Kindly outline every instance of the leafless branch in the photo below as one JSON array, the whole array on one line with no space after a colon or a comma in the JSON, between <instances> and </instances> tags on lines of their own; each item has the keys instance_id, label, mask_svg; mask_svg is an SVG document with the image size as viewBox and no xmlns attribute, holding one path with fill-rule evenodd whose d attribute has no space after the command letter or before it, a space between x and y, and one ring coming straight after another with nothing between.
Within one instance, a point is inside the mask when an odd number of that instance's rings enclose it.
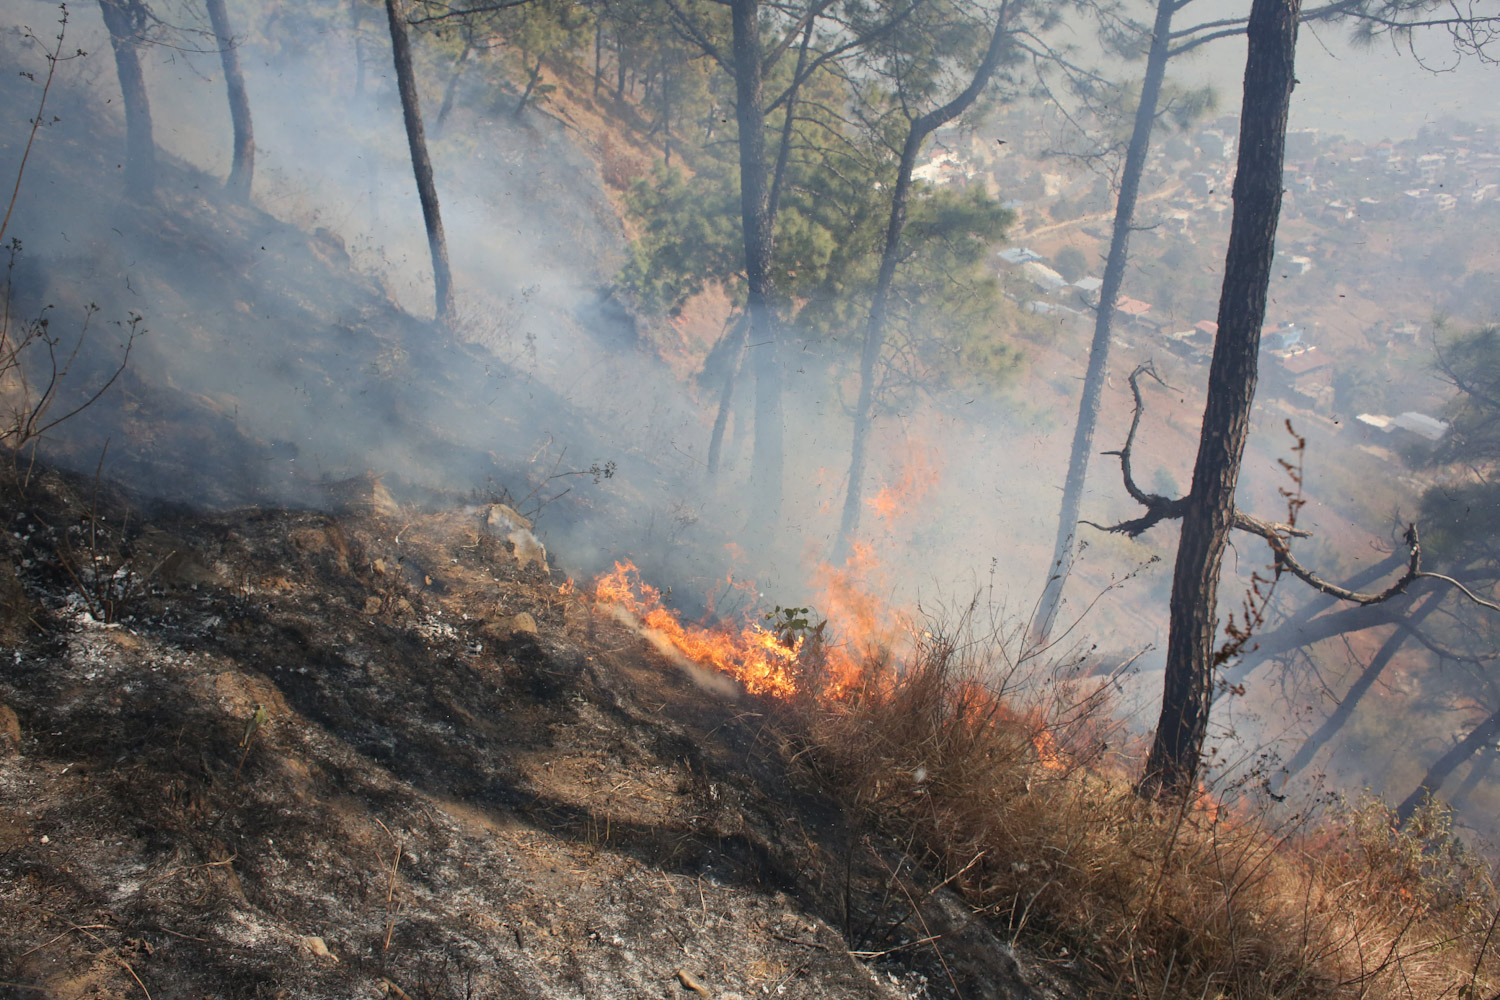
<instances>
[{"instance_id":1,"label":"leafless branch","mask_svg":"<svg viewBox=\"0 0 1500 1000\"><path fill-rule=\"evenodd\" d=\"M1409 524L1402 539L1410 552L1407 566L1402 575L1381 591L1370 593L1354 591L1324 579L1298 561L1290 549L1291 538L1311 537L1310 533L1293 525L1266 521L1237 510L1232 513L1231 527L1264 539L1272 549L1276 574L1287 571L1315 590L1344 601L1361 605L1379 604L1405 593L1414 581L1426 578L1448 584L1478 606L1500 613L1500 605L1481 597L1461 581L1447 575L1423 570L1421 564L1421 545L1416 523ZM1134 481L1131 468L1131 453L1144 407L1139 378L1146 374L1165 386L1149 362L1137 367L1129 378L1134 400L1132 421L1121 450L1103 453L1120 457L1123 482L1129 495L1147 510L1143 516L1106 527L1089 521L1080 522L1100 530L1135 537L1161 521L1181 518L1185 512L1186 498L1173 499L1144 492Z\"/></svg>"}]
</instances>

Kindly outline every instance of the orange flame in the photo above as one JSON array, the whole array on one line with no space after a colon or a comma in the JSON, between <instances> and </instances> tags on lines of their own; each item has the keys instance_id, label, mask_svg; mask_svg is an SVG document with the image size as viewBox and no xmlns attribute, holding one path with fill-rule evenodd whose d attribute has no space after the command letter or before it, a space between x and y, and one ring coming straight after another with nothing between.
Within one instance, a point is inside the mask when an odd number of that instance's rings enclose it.
<instances>
[{"instance_id":1,"label":"orange flame","mask_svg":"<svg viewBox=\"0 0 1500 1000\"><path fill-rule=\"evenodd\" d=\"M674 650L701 666L712 668L740 681L750 693L789 698L800 693L838 699L871 680L871 668L889 663L910 635L909 624L870 592L870 579L878 579L870 547L859 545L844 568L821 566L816 574L821 590L818 609L837 625L808 629L795 634L777 634L751 619L739 629L683 624L674 613L662 606L660 591L641 580L638 569L631 563L616 563L614 571L595 580L594 595L598 601L621 608L653 631Z\"/></svg>"},{"instance_id":2,"label":"orange flame","mask_svg":"<svg viewBox=\"0 0 1500 1000\"><path fill-rule=\"evenodd\" d=\"M866 501L873 513L884 521L888 528L893 528L898 520L919 503L936 485L940 470L933 451L923 442L914 439L907 442L906 453L894 480L888 483Z\"/></svg>"},{"instance_id":3,"label":"orange flame","mask_svg":"<svg viewBox=\"0 0 1500 1000\"><path fill-rule=\"evenodd\" d=\"M599 601L620 607L660 634L673 648L695 663L713 668L739 680L750 693L789 697L797 692L798 656L802 643L801 638L786 646L777 636L754 623L748 624L737 633L682 624L673 613L662 606L660 592L641 580L634 564L617 562L614 570L595 581L595 596Z\"/></svg>"},{"instance_id":4,"label":"orange flame","mask_svg":"<svg viewBox=\"0 0 1500 1000\"><path fill-rule=\"evenodd\" d=\"M751 619L738 629L685 624L662 604L662 593L642 580L634 564L616 562L614 570L594 582L594 599L627 612L652 632L650 639L695 663L738 680L748 692L788 699L802 694L835 701L861 690L877 693L890 690L895 681L894 662L908 651L915 635L911 622L873 594L886 584L869 545L857 545L844 567L819 566L814 575L820 590L819 607L838 628L838 634L825 634L825 628L809 629L793 635L777 634ZM963 690L958 696L992 724L1008 724L1025 727L1042 769L1053 772L1069 770L1068 756L1051 731L1031 715L1014 711L980 684Z\"/></svg>"},{"instance_id":5,"label":"orange flame","mask_svg":"<svg viewBox=\"0 0 1500 1000\"><path fill-rule=\"evenodd\" d=\"M1042 768L1049 771L1060 772L1067 770L1068 765L1063 752L1050 731L1044 729L1035 733L1032 739L1032 743L1038 755Z\"/></svg>"}]
</instances>

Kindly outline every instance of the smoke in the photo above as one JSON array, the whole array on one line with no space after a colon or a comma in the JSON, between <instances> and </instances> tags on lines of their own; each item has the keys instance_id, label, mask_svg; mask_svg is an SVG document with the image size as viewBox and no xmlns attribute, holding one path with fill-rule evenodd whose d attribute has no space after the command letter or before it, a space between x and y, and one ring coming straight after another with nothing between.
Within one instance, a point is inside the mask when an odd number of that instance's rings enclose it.
<instances>
[{"instance_id":1,"label":"smoke","mask_svg":"<svg viewBox=\"0 0 1500 1000\"><path fill-rule=\"evenodd\" d=\"M329 503L328 484L374 471L408 502L508 497L533 512L556 565L589 577L628 557L687 614L806 603L837 526L850 444L848 343L827 345L786 330L782 351L788 460L781 520L767 531L749 478L751 386L740 384L720 475L709 476L705 458L717 400L674 375L606 290L626 255L626 238L580 125L541 109L517 119L474 63L459 84L460 105L432 145L461 314L452 334L431 325L431 269L382 25L370 20L357 47L343 4L252 4L238 12L258 150L253 209L228 205L219 193L231 143L216 53L159 49L146 56L162 162L156 203L135 207L121 200L122 121L108 44L91 5L76 9L67 44L91 54L62 66L47 109L62 120L41 131L11 229L26 243L11 302L15 315L34 315L50 304L56 328L75 326L88 302L101 306L94 372L119 354L119 321L139 312L146 327L121 386L46 442L53 458L91 472L108 445L104 471L151 496L206 506ZM924 609L964 603L976 592L1024 622L1044 581L1083 363L1042 341L1030 345L1028 383L988 394L945 391L911 398L874 426L868 498L863 527L882 564L885 602ZM1067 591L1063 643L1109 667L1140 654L1122 683L1121 708L1142 731L1155 724L1170 578L1170 525L1137 542L1081 528L1086 555ZM1151 489L1156 468L1185 490L1202 406L1201 373L1183 367L1150 402L1136 474ZM37 90L15 72L43 68L35 45L13 30L0 36L0 99L13 118L0 133L0 178L13 178ZM1254 437L1240 492L1248 509L1281 519L1289 439L1264 431ZM1325 497L1358 485L1359 457L1343 454L1335 427L1297 426L1309 439L1309 481ZM1093 460L1084 515L1103 524L1137 515L1111 458ZM1381 558L1337 507L1311 504L1301 514L1326 551ZM1228 611L1269 558L1258 542L1238 542L1220 591ZM1096 451L1119 447L1130 397L1119 377L1107 397ZM1237 703L1220 716L1250 745L1285 731L1279 714L1256 724ZM2 0L5 24L33 24L44 39L55 16L49 4ZM448 65L424 65L429 133ZM1261 428L1281 423L1267 402Z\"/></svg>"}]
</instances>

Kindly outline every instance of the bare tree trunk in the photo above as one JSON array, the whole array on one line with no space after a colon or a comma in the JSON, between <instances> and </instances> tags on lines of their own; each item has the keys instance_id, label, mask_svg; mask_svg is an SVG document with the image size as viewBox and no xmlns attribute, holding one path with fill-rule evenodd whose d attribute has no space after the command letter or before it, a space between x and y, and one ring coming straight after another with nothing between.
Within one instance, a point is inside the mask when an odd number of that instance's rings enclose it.
<instances>
[{"instance_id":1,"label":"bare tree trunk","mask_svg":"<svg viewBox=\"0 0 1500 1000\"><path fill-rule=\"evenodd\" d=\"M1283 154L1290 99L1294 83L1294 53L1301 0L1254 0L1247 30L1248 45L1238 166L1233 195L1234 210L1218 314L1218 332L1210 368L1207 399L1191 488L1186 498L1172 588L1164 692L1160 718L1139 790L1144 797L1187 793L1197 774L1210 711L1216 667L1217 591L1222 560L1234 512L1235 493L1257 379L1257 362L1282 194Z\"/></svg>"},{"instance_id":2,"label":"bare tree trunk","mask_svg":"<svg viewBox=\"0 0 1500 1000\"><path fill-rule=\"evenodd\" d=\"M1463 739L1433 763L1417 787L1397 808L1398 823L1404 825L1423 803L1438 792L1449 775L1461 764L1482 748L1492 743L1500 733L1500 710L1497 710L1480 723Z\"/></svg>"},{"instance_id":3,"label":"bare tree trunk","mask_svg":"<svg viewBox=\"0 0 1500 1000\"><path fill-rule=\"evenodd\" d=\"M349 7L350 24L355 48L356 68L356 77L354 95L356 99L363 98L365 91L366 61L361 26L363 18L361 0L350 0Z\"/></svg>"},{"instance_id":4,"label":"bare tree trunk","mask_svg":"<svg viewBox=\"0 0 1500 1000\"><path fill-rule=\"evenodd\" d=\"M156 167L150 105L139 57L139 44L149 15L142 0L99 0L102 16L109 33L125 109L127 133L125 173L125 189L131 197L142 198L150 196L154 189Z\"/></svg>"},{"instance_id":5,"label":"bare tree trunk","mask_svg":"<svg viewBox=\"0 0 1500 1000\"><path fill-rule=\"evenodd\" d=\"M723 439L733 404L734 390L743 354L745 336L748 329L748 316L741 316L726 335L726 353L716 416L711 436L707 459L708 472L712 475L719 471Z\"/></svg>"},{"instance_id":6,"label":"bare tree trunk","mask_svg":"<svg viewBox=\"0 0 1500 1000\"><path fill-rule=\"evenodd\" d=\"M1494 744L1490 743L1481 751L1479 759L1474 762L1464 780L1449 798L1449 804L1455 811L1463 809L1466 805L1470 794L1489 777L1498 754Z\"/></svg>"},{"instance_id":7,"label":"bare tree trunk","mask_svg":"<svg viewBox=\"0 0 1500 1000\"><path fill-rule=\"evenodd\" d=\"M450 322L453 315L453 301L451 276L438 198L422 120L410 49L409 35L401 0L385 0L390 29L395 67L409 147L427 232L435 282L435 317L441 324Z\"/></svg>"},{"instance_id":8,"label":"bare tree trunk","mask_svg":"<svg viewBox=\"0 0 1500 1000\"><path fill-rule=\"evenodd\" d=\"M238 56L237 46L233 37L224 0L206 0L206 6L219 50L224 71L233 128L233 162L226 186L226 193L234 200L243 204L249 201L254 172L255 148L250 105Z\"/></svg>"},{"instance_id":9,"label":"bare tree trunk","mask_svg":"<svg viewBox=\"0 0 1500 1000\"><path fill-rule=\"evenodd\" d=\"M1352 716L1359 703L1410 636L1410 628L1399 628L1381 646L1322 725L1304 741L1290 760L1272 782L1273 790L1278 791L1293 777L1310 764L1320 750L1330 742ZM1444 596L1440 593L1430 593L1419 607L1414 610L1407 621L1408 626L1415 627L1431 614Z\"/></svg>"},{"instance_id":10,"label":"bare tree trunk","mask_svg":"<svg viewBox=\"0 0 1500 1000\"><path fill-rule=\"evenodd\" d=\"M597 98L602 82L602 56L604 32L602 17L596 17L596 27L594 45L594 70L592 95Z\"/></svg>"},{"instance_id":11,"label":"bare tree trunk","mask_svg":"<svg viewBox=\"0 0 1500 1000\"><path fill-rule=\"evenodd\" d=\"M752 454L752 481L757 491L759 526L770 532L779 519L782 496L784 430L782 422L782 391L771 268L773 235L768 202L760 25L760 0L733 0L731 7L741 190L741 205L748 293L749 341L756 376L754 444Z\"/></svg>"},{"instance_id":12,"label":"bare tree trunk","mask_svg":"<svg viewBox=\"0 0 1500 1000\"><path fill-rule=\"evenodd\" d=\"M623 39L616 38L616 76L615 97L616 101L623 101L625 94L627 69L624 43Z\"/></svg>"},{"instance_id":13,"label":"bare tree trunk","mask_svg":"<svg viewBox=\"0 0 1500 1000\"><path fill-rule=\"evenodd\" d=\"M528 78L526 85L518 103L513 112L513 117L520 118L537 84L541 80L543 57L538 56Z\"/></svg>"},{"instance_id":14,"label":"bare tree trunk","mask_svg":"<svg viewBox=\"0 0 1500 1000\"><path fill-rule=\"evenodd\" d=\"M862 506L862 491L867 441L874 399L875 367L884 343L888 304L906 220L913 173L920 150L929 135L967 110L988 84L1002 56L1008 37L1009 1L1001 3L988 49L967 87L951 101L912 121L904 144L892 200L883 250L861 354L860 389L855 408L849 474L841 522L833 553L833 562L842 562L848 555L858 529Z\"/></svg>"},{"instance_id":15,"label":"bare tree trunk","mask_svg":"<svg viewBox=\"0 0 1500 1000\"><path fill-rule=\"evenodd\" d=\"M663 131L664 165L670 168L672 149L671 113L671 78L670 71L663 71L661 88L663 113L662 123Z\"/></svg>"},{"instance_id":16,"label":"bare tree trunk","mask_svg":"<svg viewBox=\"0 0 1500 1000\"><path fill-rule=\"evenodd\" d=\"M1065 481L1053 556L1044 590L1032 623L1031 640L1034 646L1045 646L1056 620L1062 593L1073 564L1077 526L1108 365L1112 320L1128 260L1129 242L1137 200L1170 51L1171 19L1181 0L1159 0L1136 117L1121 176L1110 249L1103 274L1095 325Z\"/></svg>"},{"instance_id":17,"label":"bare tree trunk","mask_svg":"<svg viewBox=\"0 0 1500 1000\"><path fill-rule=\"evenodd\" d=\"M440 136L446 119L451 112L455 99L457 87L460 81L465 64L473 49L473 40L466 34L464 45L460 54L455 61L450 77L446 85L435 124L435 135Z\"/></svg>"},{"instance_id":18,"label":"bare tree trunk","mask_svg":"<svg viewBox=\"0 0 1500 1000\"><path fill-rule=\"evenodd\" d=\"M807 60L815 23L814 19L808 19L798 50L798 58L785 99L785 111L775 165L773 172L768 200L768 215L774 225L779 209L779 203L788 164L800 85Z\"/></svg>"},{"instance_id":19,"label":"bare tree trunk","mask_svg":"<svg viewBox=\"0 0 1500 1000\"><path fill-rule=\"evenodd\" d=\"M718 407L710 441L707 465L710 475L717 474L720 467L723 438L733 406L735 385L740 372L740 367L749 326L749 317L746 313L727 336L733 339L732 354L726 365L720 391ZM773 231L778 211L781 191L789 156L790 143L800 78L807 56L813 25L810 20L799 48L799 58L786 99L786 114L783 124L780 144L767 198L766 216ZM718 115L710 115L710 122L714 121ZM713 138L711 125L708 138Z\"/></svg>"}]
</instances>

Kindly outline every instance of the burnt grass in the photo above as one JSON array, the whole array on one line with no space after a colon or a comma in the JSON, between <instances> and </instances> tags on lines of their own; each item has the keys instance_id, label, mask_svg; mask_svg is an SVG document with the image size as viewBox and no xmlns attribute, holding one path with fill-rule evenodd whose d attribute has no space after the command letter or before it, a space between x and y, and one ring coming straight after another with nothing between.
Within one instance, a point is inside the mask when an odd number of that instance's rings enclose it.
<instances>
[{"instance_id":1,"label":"burnt grass","mask_svg":"<svg viewBox=\"0 0 1500 1000\"><path fill-rule=\"evenodd\" d=\"M425 511L394 506L372 479L337 514L274 508L205 513L152 505L103 485L46 469L12 497L3 539L5 657L0 670L0 717L11 719L0 754L0 996L297 997L379 995L402 997L824 997L1007 996L1027 993L1010 952L966 927L926 945L938 876L875 829L845 816L784 707L703 687L562 578L518 560L509 541L488 531L484 504Z\"/></svg>"}]
</instances>

